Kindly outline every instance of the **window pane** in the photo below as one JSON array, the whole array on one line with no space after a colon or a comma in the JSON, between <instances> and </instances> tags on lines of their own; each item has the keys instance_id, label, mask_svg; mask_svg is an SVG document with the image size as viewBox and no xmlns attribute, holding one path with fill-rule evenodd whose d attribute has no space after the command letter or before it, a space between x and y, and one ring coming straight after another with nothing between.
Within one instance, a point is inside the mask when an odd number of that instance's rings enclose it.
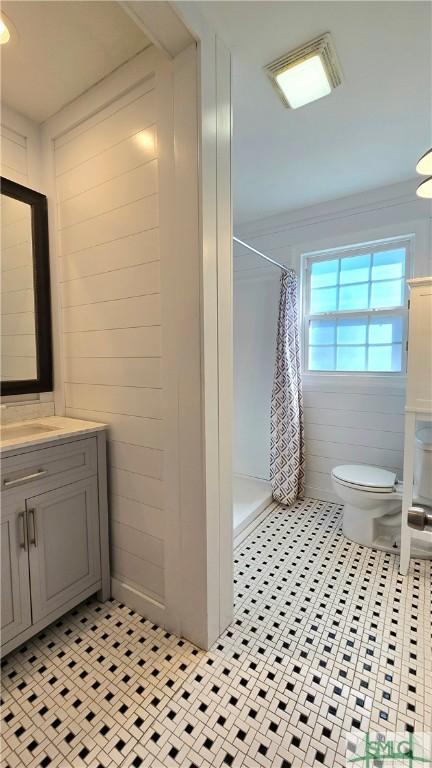
<instances>
[{"instance_id":1,"label":"window pane","mask_svg":"<svg viewBox=\"0 0 432 768\"><path fill-rule=\"evenodd\" d=\"M369 271L371 256L369 255L360 255L341 259L340 282L341 284L365 282L369 281Z\"/></svg>"},{"instance_id":2,"label":"window pane","mask_svg":"<svg viewBox=\"0 0 432 768\"><path fill-rule=\"evenodd\" d=\"M316 313L336 310L337 294L336 286L331 288L324 288L312 289L311 298L311 312Z\"/></svg>"},{"instance_id":3,"label":"window pane","mask_svg":"<svg viewBox=\"0 0 432 768\"><path fill-rule=\"evenodd\" d=\"M311 345L333 344L335 343L336 321L328 320L314 320L310 322L309 337L309 341Z\"/></svg>"},{"instance_id":4,"label":"window pane","mask_svg":"<svg viewBox=\"0 0 432 768\"><path fill-rule=\"evenodd\" d=\"M370 346L368 349L368 371L389 372L400 372L402 367L402 344L394 344L392 345Z\"/></svg>"},{"instance_id":5,"label":"window pane","mask_svg":"<svg viewBox=\"0 0 432 768\"><path fill-rule=\"evenodd\" d=\"M373 257L372 274L372 280L377 280L397 278L403 277L405 272L405 248L374 253Z\"/></svg>"},{"instance_id":6,"label":"window pane","mask_svg":"<svg viewBox=\"0 0 432 768\"><path fill-rule=\"evenodd\" d=\"M334 370L335 354L335 348L331 347L309 346L309 370L326 371Z\"/></svg>"},{"instance_id":7,"label":"window pane","mask_svg":"<svg viewBox=\"0 0 432 768\"><path fill-rule=\"evenodd\" d=\"M339 310L347 310L368 309L368 284L360 284L358 285L348 285L340 287L339 300Z\"/></svg>"},{"instance_id":8,"label":"window pane","mask_svg":"<svg viewBox=\"0 0 432 768\"><path fill-rule=\"evenodd\" d=\"M378 245L376 251L372 246L369 253L353 255L339 251L329 254L329 259L310 263L309 299L310 313L318 318L309 321L309 369L313 371L370 372L396 373L401 371L403 362L402 342L404 338L405 318L396 308L404 306L405 295L406 247L396 245L387 250Z\"/></svg>"},{"instance_id":9,"label":"window pane","mask_svg":"<svg viewBox=\"0 0 432 768\"><path fill-rule=\"evenodd\" d=\"M369 344L389 344L402 341L403 323L402 317L390 317L386 318L375 318L370 321L369 330Z\"/></svg>"},{"instance_id":10,"label":"window pane","mask_svg":"<svg viewBox=\"0 0 432 768\"><path fill-rule=\"evenodd\" d=\"M316 288L336 285L338 281L338 267L339 259L334 260L324 261L319 261L312 263L311 274L311 283L312 289Z\"/></svg>"},{"instance_id":11,"label":"window pane","mask_svg":"<svg viewBox=\"0 0 432 768\"><path fill-rule=\"evenodd\" d=\"M371 299L370 308L381 308L401 306L403 303L403 280L392 280L390 281L378 282L372 283L371 290Z\"/></svg>"},{"instance_id":12,"label":"window pane","mask_svg":"<svg viewBox=\"0 0 432 768\"><path fill-rule=\"evenodd\" d=\"M365 347L355 347L343 346L337 348L337 365L336 367L338 371L362 371L366 370L366 356Z\"/></svg>"},{"instance_id":13,"label":"window pane","mask_svg":"<svg viewBox=\"0 0 432 768\"><path fill-rule=\"evenodd\" d=\"M367 324L367 320L355 320L345 319L343 320L338 320L337 331L337 344L366 344Z\"/></svg>"}]
</instances>

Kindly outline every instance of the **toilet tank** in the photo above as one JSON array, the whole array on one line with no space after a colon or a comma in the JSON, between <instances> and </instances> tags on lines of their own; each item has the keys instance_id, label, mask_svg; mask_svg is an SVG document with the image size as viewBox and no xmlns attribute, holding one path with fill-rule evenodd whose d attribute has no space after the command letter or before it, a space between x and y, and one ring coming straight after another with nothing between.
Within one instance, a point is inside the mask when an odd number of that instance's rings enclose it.
<instances>
[{"instance_id":1,"label":"toilet tank","mask_svg":"<svg viewBox=\"0 0 432 768\"><path fill-rule=\"evenodd\" d=\"M415 470L414 475L417 488L417 494L424 499L432 501L432 426L423 426L418 429L416 433Z\"/></svg>"}]
</instances>

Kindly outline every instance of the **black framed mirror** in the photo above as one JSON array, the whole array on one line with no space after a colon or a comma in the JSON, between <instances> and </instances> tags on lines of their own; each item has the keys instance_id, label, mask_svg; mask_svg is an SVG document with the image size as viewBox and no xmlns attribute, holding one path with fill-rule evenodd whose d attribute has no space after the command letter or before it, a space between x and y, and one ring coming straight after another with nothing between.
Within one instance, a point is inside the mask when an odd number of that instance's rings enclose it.
<instances>
[{"instance_id":1,"label":"black framed mirror","mask_svg":"<svg viewBox=\"0 0 432 768\"><path fill-rule=\"evenodd\" d=\"M1 176L0 180L1 202L1 269L2 273L1 290L1 395L16 395L49 391L53 390L52 336L47 199L45 195Z\"/></svg>"}]
</instances>

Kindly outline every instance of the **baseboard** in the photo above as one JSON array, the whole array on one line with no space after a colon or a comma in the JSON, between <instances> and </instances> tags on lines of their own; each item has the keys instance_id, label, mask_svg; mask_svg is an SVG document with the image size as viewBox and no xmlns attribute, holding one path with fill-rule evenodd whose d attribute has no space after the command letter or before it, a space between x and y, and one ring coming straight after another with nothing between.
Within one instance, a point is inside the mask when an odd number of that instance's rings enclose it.
<instances>
[{"instance_id":1,"label":"baseboard","mask_svg":"<svg viewBox=\"0 0 432 768\"><path fill-rule=\"evenodd\" d=\"M341 504L341 500L334 494L326 490L324 490L310 486L306 486L305 491L305 497L312 498L312 499L326 501Z\"/></svg>"},{"instance_id":2,"label":"baseboard","mask_svg":"<svg viewBox=\"0 0 432 768\"><path fill-rule=\"evenodd\" d=\"M111 580L111 589L113 598L126 605L135 611L139 614L160 626L164 626L165 620L165 605L161 603L130 585L123 582L118 579L113 577Z\"/></svg>"}]
</instances>

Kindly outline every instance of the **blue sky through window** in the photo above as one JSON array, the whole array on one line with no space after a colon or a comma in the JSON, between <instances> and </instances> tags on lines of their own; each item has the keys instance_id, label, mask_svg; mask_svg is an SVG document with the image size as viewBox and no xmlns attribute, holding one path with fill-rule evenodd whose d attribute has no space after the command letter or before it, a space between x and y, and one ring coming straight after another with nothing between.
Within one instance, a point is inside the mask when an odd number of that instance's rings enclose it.
<instances>
[{"instance_id":1,"label":"blue sky through window","mask_svg":"<svg viewBox=\"0 0 432 768\"><path fill-rule=\"evenodd\" d=\"M350 319L343 318L319 320L315 319L310 321L309 334L309 369L317 371L371 371L396 372L401 370L402 358L403 319L399 316L387 316L383 318Z\"/></svg>"},{"instance_id":2,"label":"blue sky through window","mask_svg":"<svg viewBox=\"0 0 432 768\"><path fill-rule=\"evenodd\" d=\"M312 261L310 265L309 311L312 316L309 321L308 369L314 371L371 372L400 372L403 364L404 315L406 247L396 247L388 250L376 250L372 248L370 252ZM324 313L329 316L320 318Z\"/></svg>"},{"instance_id":3,"label":"blue sky through window","mask_svg":"<svg viewBox=\"0 0 432 768\"><path fill-rule=\"evenodd\" d=\"M397 307L402 305L404 300L405 248L371 253L313 262L311 266L310 299L310 313L317 314L327 312L350 311Z\"/></svg>"}]
</instances>

